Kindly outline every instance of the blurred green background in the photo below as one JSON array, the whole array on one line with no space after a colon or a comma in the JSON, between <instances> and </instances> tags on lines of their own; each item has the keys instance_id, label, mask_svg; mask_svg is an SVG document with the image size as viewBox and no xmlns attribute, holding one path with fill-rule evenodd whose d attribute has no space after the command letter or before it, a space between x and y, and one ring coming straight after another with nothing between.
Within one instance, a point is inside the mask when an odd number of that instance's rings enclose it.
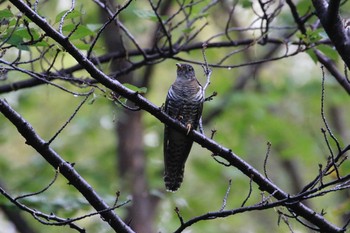
<instances>
[{"instance_id":1,"label":"blurred green background","mask_svg":"<svg viewBox=\"0 0 350 233\"><path fill-rule=\"evenodd\" d=\"M318 174L318 164L325 164L329 153L320 129L324 127L321 116L321 86L322 72L319 64L315 63L307 53L303 52L298 55L267 63L258 68L252 65L230 69L214 68L207 96L214 91L219 93L212 101L205 103L203 114L205 134L210 135L212 129L217 131L214 138L217 142L229 148L243 159L262 172L268 141L272 144L267 165L267 172L271 180L287 192L294 194ZM231 178L232 184L225 209L238 208L249 193L249 179L235 168L222 166L213 159L210 152L194 144L186 166L184 182L177 193L165 193L163 185L163 153L162 148L163 124L142 110L143 143L148 194L157 200L153 207L155 212L153 224L154 232L173 232L180 224L174 209L178 207L184 220L212 211L219 211ZM121 191L120 202L130 199L134 183L120 177L118 172L117 147L120 135L116 135L115 124L126 117L122 107L114 103L97 89L76 116L53 142L52 147L67 161L76 163L75 168L110 205L114 203L116 191ZM38 153L28 146L13 126L1 114L0 119L0 174L2 186L13 196L38 191L47 185L54 177L54 171ZM0 95L29 122L44 140L49 140L71 116L83 98L71 95L50 85L37 86ZM200 222L190 227L186 232L290 232L288 226L279 220L277 211L287 212L283 207L269 210L249 212L220 219ZM71 218L94 211L85 199L60 176L53 186L42 194L25 199L26 204L43 212ZM330 126L342 145L347 145L349 138L349 120L348 95L326 71L325 100L325 113ZM122 15L122 20L143 46L152 35L150 28L154 24L149 5L146 1L134 1ZM145 96L153 103L160 107L164 102L168 88L175 79L176 60L168 59L156 65ZM306 201L316 211L325 210L327 219L341 226L343 217L349 209L349 196L346 190ZM209 22L207 28L199 34L195 41L203 41L225 28L223 9L218 7L210 11L203 20ZM84 25L99 25L99 8L91 1L76 3L76 8L81 10L80 18ZM55 22L56 15L70 7L70 1L50 1L40 5L39 13L45 15L48 21ZM238 26L247 27L254 15L249 7L249 1L238 1L235 12ZM77 222L89 232L112 232L108 225L95 216ZM41 225L28 214L21 213L36 232L75 232L71 229ZM207 49L206 55L209 63L214 63L236 48ZM278 26L294 24L289 10L285 7L272 25ZM248 50L252 60L258 60L270 47L255 44ZM0 210L0 233L16 232ZM227 64L243 64L248 62L244 50L229 58ZM9 72L6 80L0 81L2 85L29 78L21 73ZM187 53L180 53L178 57L202 62L201 49ZM253 191L247 205L259 202L262 198L262 192L253 184ZM234 88L240 77L251 72L252 76L243 89ZM76 64L67 53L59 56L66 68ZM95 55L106 54L106 47L101 38L94 51ZM76 92L87 92L90 88L80 89L60 80L56 82ZM297 222L289 220L294 232L310 232ZM310 1L295 1L301 12L311 7ZM205 79L202 67L195 65L197 77L204 85ZM128 207L123 207L115 211L123 218L127 215ZM144 74L145 67L132 73L136 80ZM340 169L343 175L350 171L349 163L345 162ZM15 208L1 195L0 204L6 207ZM210 1L204 1L193 8L197 12ZM257 32L247 31L244 36L251 39ZM111 64L101 64L107 74ZM74 74L79 77L89 77L82 71ZM17 10L6 1L1 7L11 6L12 12ZM5 58L11 60L16 54L7 53ZM271 36L280 36L279 31L272 31ZM22 58L29 57L29 52L23 51ZM286 50L280 49L276 54L283 55ZM339 70L343 69L343 63L339 60ZM38 53L34 48L29 48L33 54ZM219 110L219 114L211 115L214 110ZM342 9L350 8L347 3ZM255 74L252 69L258 70Z\"/></svg>"}]
</instances>

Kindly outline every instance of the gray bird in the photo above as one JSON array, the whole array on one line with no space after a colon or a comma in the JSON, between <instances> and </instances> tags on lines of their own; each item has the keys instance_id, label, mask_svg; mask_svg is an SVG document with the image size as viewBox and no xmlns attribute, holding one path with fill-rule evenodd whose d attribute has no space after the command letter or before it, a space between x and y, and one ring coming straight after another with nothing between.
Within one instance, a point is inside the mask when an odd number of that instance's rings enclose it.
<instances>
[{"instance_id":1,"label":"gray bird","mask_svg":"<svg viewBox=\"0 0 350 233\"><path fill-rule=\"evenodd\" d=\"M188 134L191 129L197 129L202 113L204 98L203 89L195 76L195 72L192 66L188 64L177 64L177 77L175 81L171 86L168 92L165 104L165 111L168 115L184 124L188 129ZM183 180L185 163L190 152L193 142L188 136L173 129L172 129L165 125L164 134L164 164L165 168L164 175L164 180L167 191L176 191L180 186Z\"/></svg>"}]
</instances>

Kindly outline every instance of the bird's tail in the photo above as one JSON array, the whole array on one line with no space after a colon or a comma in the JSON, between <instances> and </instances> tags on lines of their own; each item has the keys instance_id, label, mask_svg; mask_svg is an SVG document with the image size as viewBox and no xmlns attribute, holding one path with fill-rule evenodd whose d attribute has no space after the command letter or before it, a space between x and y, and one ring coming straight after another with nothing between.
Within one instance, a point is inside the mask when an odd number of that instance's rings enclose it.
<instances>
[{"instance_id":1,"label":"bird's tail","mask_svg":"<svg viewBox=\"0 0 350 233\"><path fill-rule=\"evenodd\" d=\"M177 166L180 164L173 164L173 166L167 166L165 169L164 175L164 179L166 190L170 192L174 192L178 190L183 180L184 172L184 165L180 166L181 167Z\"/></svg>"},{"instance_id":2,"label":"bird's tail","mask_svg":"<svg viewBox=\"0 0 350 233\"><path fill-rule=\"evenodd\" d=\"M191 149L193 142L192 140L174 130L171 130L166 128L165 132L164 149L164 180L167 191L174 192L179 188L183 180L184 174L185 164Z\"/></svg>"}]
</instances>

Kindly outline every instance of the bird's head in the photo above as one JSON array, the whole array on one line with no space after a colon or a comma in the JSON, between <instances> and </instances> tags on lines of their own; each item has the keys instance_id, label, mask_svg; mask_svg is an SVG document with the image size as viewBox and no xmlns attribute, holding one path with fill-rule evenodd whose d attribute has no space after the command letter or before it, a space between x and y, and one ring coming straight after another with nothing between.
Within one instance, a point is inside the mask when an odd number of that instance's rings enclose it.
<instances>
[{"instance_id":1,"label":"bird's head","mask_svg":"<svg viewBox=\"0 0 350 233\"><path fill-rule=\"evenodd\" d=\"M177 68L177 77L183 79L187 80L191 80L195 79L195 72L192 66L188 64L180 63L178 63L176 64Z\"/></svg>"}]
</instances>

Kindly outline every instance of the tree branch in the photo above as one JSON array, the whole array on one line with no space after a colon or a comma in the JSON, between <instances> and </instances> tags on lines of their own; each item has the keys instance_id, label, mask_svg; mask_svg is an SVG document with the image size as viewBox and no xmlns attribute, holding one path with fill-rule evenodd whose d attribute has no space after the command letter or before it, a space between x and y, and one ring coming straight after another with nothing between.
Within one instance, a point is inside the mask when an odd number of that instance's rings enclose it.
<instances>
[{"instance_id":1,"label":"tree branch","mask_svg":"<svg viewBox=\"0 0 350 233\"><path fill-rule=\"evenodd\" d=\"M314 6L318 17L325 31L330 39L333 43L337 51L340 55L346 64L349 69L350 67L350 46L347 34L345 33L345 29L338 11L339 9L339 0L332 0L330 5L327 0L311 0Z\"/></svg>"},{"instance_id":2,"label":"tree branch","mask_svg":"<svg viewBox=\"0 0 350 233\"><path fill-rule=\"evenodd\" d=\"M69 182L72 185L79 191L94 208L98 211L104 210L110 208L103 200L93 189L76 171L71 164L67 162L63 159L51 148L48 145L43 139L39 137L30 124L23 119L18 113L11 108L5 100L0 99L0 111L6 118L12 122L19 132L26 140L26 144L31 146L40 154L45 158L47 162L51 164L55 169L59 168L60 172ZM116 232L120 232L131 233L133 232L112 210L107 212L101 212L101 216Z\"/></svg>"}]
</instances>

